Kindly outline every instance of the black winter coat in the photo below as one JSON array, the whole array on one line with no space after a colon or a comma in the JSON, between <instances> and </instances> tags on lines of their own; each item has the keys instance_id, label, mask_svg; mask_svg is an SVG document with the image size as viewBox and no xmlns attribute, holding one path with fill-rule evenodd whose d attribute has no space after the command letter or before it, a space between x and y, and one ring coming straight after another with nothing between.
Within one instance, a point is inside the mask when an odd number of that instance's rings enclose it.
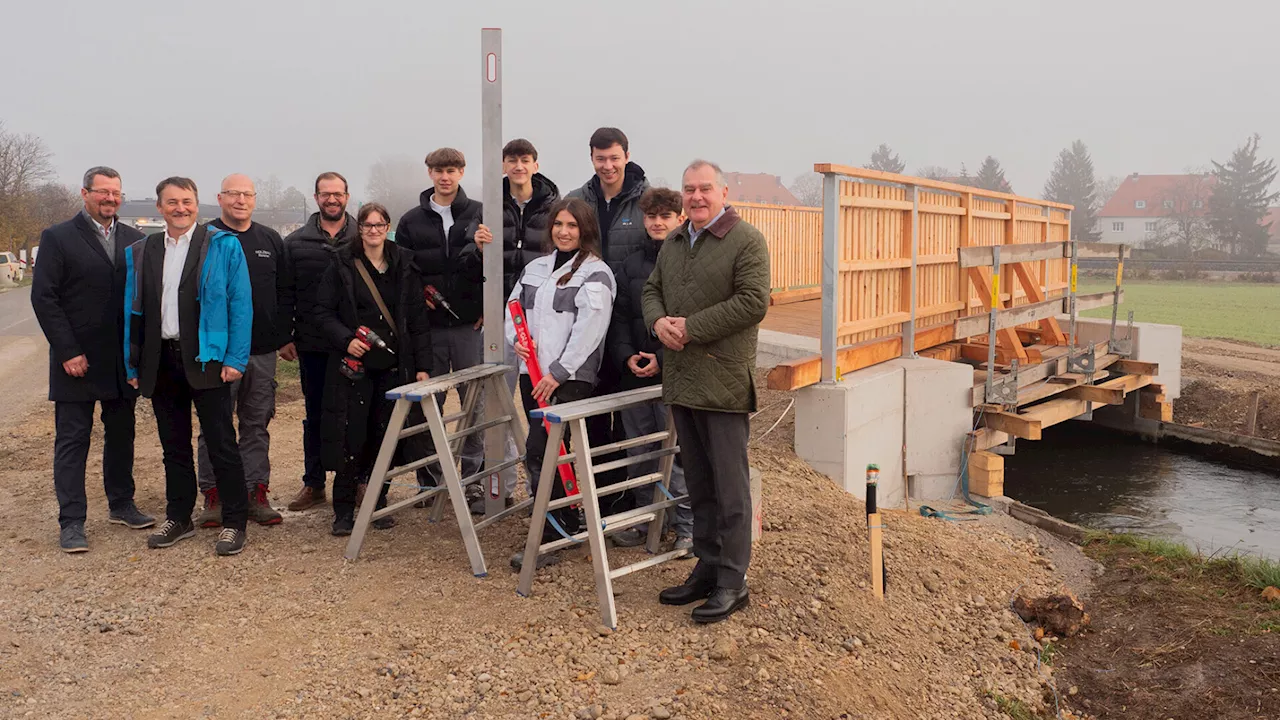
<instances>
[{"instance_id":1,"label":"black winter coat","mask_svg":"<svg viewBox=\"0 0 1280 720\"><path fill-rule=\"evenodd\" d=\"M454 222L446 238L442 218L429 207L434 187L421 192L419 206L411 209L402 216L397 224L395 243L412 252L414 261L420 272L422 285L434 285L457 314L457 320L442 307L427 311L432 327L449 327L474 324L483 314L483 279L481 255L475 242L475 234L482 219L482 203L470 200L460 187L451 207Z\"/></svg>"},{"instance_id":2,"label":"black winter coat","mask_svg":"<svg viewBox=\"0 0 1280 720\"><path fill-rule=\"evenodd\" d=\"M632 161L625 168L622 191L609 202L612 212L608 229L601 227L604 253L603 258L616 276L624 260L630 255L641 248L649 239L643 223L643 214L639 208L639 199L649 187L644 170ZM584 199L599 215L602 196L600 178L595 175L580 188L571 192L568 196Z\"/></svg>"},{"instance_id":3,"label":"black winter coat","mask_svg":"<svg viewBox=\"0 0 1280 720\"><path fill-rule=\"evenodd\" d=\"M526 265L533 260L547 253L550 248L547 242L550 222L549 213L551 207L560 197L558 187L550 180L538 172L531 177L533 194L523 211L511 193L509 180L504 177L503 184L504 209L503 214L504 298L509 297Z\"/></svg>"},{"instance_id":4,"label":"black winter coat","mask_svg":"<svg viewBox=\"0 0 1280 720\"><path fill-rule=\"evenodd\" d=\"M339 366L358 325L355 287L362 280L355 268L356 249L354 243L336 250L335 260L326 271L319 288L314 314L325 339L325 349L331 353L326 375L321 426L323 443L321 459L326 470L341 470L347 456L356 454L365 442L366 423L353 418L364 418L369 408L354 407L358 394L350 392L354 382L341 373ZM400 384L413 383L417 372L431 372L430 327L423 298L420 276L411 256L389 241L384 250L389 272L397 273L399 288L398 298L383 298L395 321Z\"/></svg>"},{"instance_id":5,"label":"black winter coat","mask_svg":"<svg viewBox=\"0 0 1280 720\"><path fill-rule=\"evenodd\" d=\"M661 371L653 377L637 378L628 366L628 359L639 352L653 353L657 355L660 369L663 358L663 347L660 341L651 334L645 323L642 305L644 287L655 266L661 244L649 238L640 249L628 256L615 276L617 291L609 333L608 346L611 359L621 376L621 385L624 390L660 384L663 380Z\"/></svg>"},{"instance_id":6,"label":"black winter coat","mask_svg":"<svg viewBox=\"0 0 1280 720\"><path fill-rule=\"evenodd\" d=\"M136 397L137 393L125 380L123 321L126 272L125 249L144 236L140 231L117 220L115 230L115 251L114 266L109 259L88 219L82 214L42 231L34 272L31 301L35 315L49 343L49 401L84 402ZM85 377L73 378L63 370L61 363L84 354L89 366Z\"/></svg>"},{"instance_id":7,"label":"black winter coat","mask_svg":"<svg viewBox=\"0 0 1280 720\"><path fill-rule=\"evenodd\" d=\"M359 242L357 220L347 213L345 225L338 238L331 238L319 227L320 213L313 213L303 226L285 238L286 251L295 288L295 301L293 334L296 350L306 352L326 352L330 349L315 317L318 287L338 248L352 241Z\"/></svg>"}]
</instances>

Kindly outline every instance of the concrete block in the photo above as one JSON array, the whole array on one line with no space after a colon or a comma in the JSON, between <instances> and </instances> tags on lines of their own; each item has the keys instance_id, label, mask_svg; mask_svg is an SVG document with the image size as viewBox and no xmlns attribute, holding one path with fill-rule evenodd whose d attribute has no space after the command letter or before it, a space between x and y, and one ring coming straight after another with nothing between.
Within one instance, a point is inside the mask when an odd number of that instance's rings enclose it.
<instances>
[{"instance_id":1,"label":"concrete block","mask_svg":"<svg viewBox=\"0 0 1280 720\"><path fill-rule=\"evenodd\" d=\"M1180 396L1181 380L1182 327L1174 325L1135 322L1133 326L1133 350L1132 359L1160 364L1160 371L1154 381L1166 385L1166 397L1172 401ZM1078 343L1082 345L1107 341L1110 334L1110 319L1079 318L1077 322ZM1117 336L1123 337L1127 329L1126 321L1119 319L1117 327ZM1067 327L1067 315L1059 317L1065 331Z\"/></svg>"},{"instance_id":2,"label":"concrete block","mask_svg":"<svg viewBox=\"0 0 1280 720\"><path fill-rule=\"evenodd\" d=\"M756 360L756 368L772 368L787 361L821 354L821 343L819 339L805 336L761 329L758 333Z\"/></svg>"},{"instance_id":3,"label":"concrete block","mask_svg":"<svg viewBox=\"0 0 1280 720\"><path fill-rule=\"evenodd\" d=\"M884 365L900 367L904 369L907 439L907 476L948 475L954 480L958 475L964 438L973 427L973 411L971 405L973 381L973 368L967 364L924 358L890 360Z\"/></svg>"},{"instance_id":4,"label":"concrete block","mask_svg":"<svg viewBox=\"0 0 1280 720\"><path fill-rule=\"evenodd\" d=\"M798 456L858 498L865 500L865 466L872 463L880 465L879 500L883 507L905 507L906 490L903 486L903 436L905 371L901 366L881 364L848 374L838 383L811 386L798 391L796 402L795 448Z\"/></svg>"}]
</instances>

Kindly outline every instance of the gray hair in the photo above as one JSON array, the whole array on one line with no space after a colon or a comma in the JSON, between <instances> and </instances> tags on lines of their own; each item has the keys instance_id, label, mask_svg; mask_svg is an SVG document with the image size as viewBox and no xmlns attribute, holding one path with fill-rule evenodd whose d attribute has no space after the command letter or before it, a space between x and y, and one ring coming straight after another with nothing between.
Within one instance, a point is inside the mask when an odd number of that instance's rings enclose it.
<instances>
[{"instance_id":1,"label":"gray hair","mask_svg":"<svg viewBox=\"0 0 1280 720\"><path fill-rule=\"evenodd\" d=\"M97 176L102 176L111 179L119 179L121 175L115 170L106 166L95 166L86 171L83 178L83 188L87 190L92 188L93 179Z\"/></svg>"},{"instance_id":2,"label":"gray hair","mask_svg":"<svg viewBox=\"0 0 1280 720\"><path fill-rule=\"evenodd\" d=\"M717 187L723 188L728 186L721 168L718 164L704 159L695 159L687 165L683 174L691 170L696 170L705 167L710 167L714 170L715 183Z\"/></svg>"}]
</instances>

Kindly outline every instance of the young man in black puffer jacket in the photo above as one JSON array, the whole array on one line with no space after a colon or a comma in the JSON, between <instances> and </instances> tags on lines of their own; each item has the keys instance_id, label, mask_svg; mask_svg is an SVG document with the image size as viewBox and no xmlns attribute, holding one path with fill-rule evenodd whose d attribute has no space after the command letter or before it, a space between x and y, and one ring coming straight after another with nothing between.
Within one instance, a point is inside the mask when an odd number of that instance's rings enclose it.
<instances>
[{"instance_id":1,"label":"young man in black puffer jacket","mask_svg":"<svg viewBox=\"0 0 1280 720\"><path fill-rule=\"evenodd\" d=\"M646 326L642 309L643 289L655 266L659 251L667 235L681 224L682 198L678 192L664 188L651 188L642 195L638 203L648 237L644 245L626 257L616 275L617 291L608 343L610 357L621 376L621 389L628 390L661 384L662 345ZM620 413L626 439L647 435L666 429L667 409L659 400L644 406L626 409ZM675 535L675 549L692 549L692 507L686 503L678 506L668 518ZM643 526L622 531L612 536L615 545L635 546L645 543L648 528ZM678 461L672 468L670 487L673 496L687 494L683 470ZM630 466L630 477L634 478L657 472L658 460ZM652 503L653 485L635 489L636 506ZM628 455L637 455L652 451L656 446L649 445L628 449Z\"/></svg>"},{"instance_id":2,"label":"young man in black puffer jacket","mask_svg":"<svg viewBox=\"0 0 1280 720\"><path fill-rule=\"evenodd\" d=\"M465 158L462 152L452 148L440 148L427 155L425 161L434 186L421 193L419 206L409 210L399 219L394 240L397 245L411 252L425 287L433 286L443 297L448 309L425 298L431 325L432 357L431 376L436 377L483 363L483 286L482 259L477 243L491 241L491 232L481 226L482 204L467 197L460 184L465 172ZM484 461L484 433L474 433L465 439L462 448L462 477L480 472ZM483 489L478 485L471 485L468 494L474 499ZM426 470L438 481L438 464ZM446 397L442 393L436 396L442 408ZM484 417L482 401L477 416ZM419 482L427 481L427 476L420 473Z\"/></svg>"}]
</instances>

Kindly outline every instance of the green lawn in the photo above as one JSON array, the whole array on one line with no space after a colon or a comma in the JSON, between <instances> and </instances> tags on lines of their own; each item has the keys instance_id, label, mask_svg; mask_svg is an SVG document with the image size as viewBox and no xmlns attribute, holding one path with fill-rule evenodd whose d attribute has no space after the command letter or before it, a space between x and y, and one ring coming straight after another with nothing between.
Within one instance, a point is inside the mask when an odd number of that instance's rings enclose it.
<instances>
[{"instance_id":1,"label":"green lawn","mask_svg":"<svg viewBox=\"0 0 1280 720\"><path fill-rule=\"evenodd\" d=\"M1267 345L1280 345L1280 284L1197 281L1136 281L1124 283L1125 301L1120 307L1118 322L1123 323L1129 310L1134 310L1134 321L1181 325L1185 336L1235 339ZM1105 281L1090 278L1081 281L1079 288L1081 294L1105 291L1113 287ZM1110 318L1110 307L1083 312L1084 317Z\"/></svg>"}]
</instances>

